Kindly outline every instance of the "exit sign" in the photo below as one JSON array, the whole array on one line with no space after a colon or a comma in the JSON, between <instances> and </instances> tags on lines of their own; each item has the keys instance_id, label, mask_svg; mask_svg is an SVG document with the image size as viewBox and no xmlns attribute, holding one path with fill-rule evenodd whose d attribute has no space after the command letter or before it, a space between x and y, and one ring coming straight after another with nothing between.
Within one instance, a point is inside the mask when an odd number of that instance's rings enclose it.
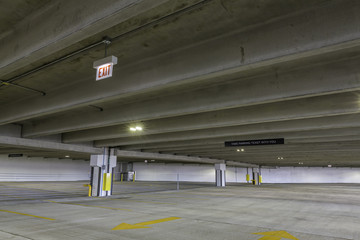
<instances>
[{"instance_id":1,"label":"exit sign","mask_svg":"<svg viewBox=\"0 0 360 240\"><path fill-rule=\"evenodd\" d=\"M113 65L116 65L117 63L117 57L113 56L111 56L95 61L93 67L97 69L96 74L96 81L112 77L113 73Z\"/></svg>"},{"instance_id":2,"label":"exit sign","mask_svg":"<svg viewBox=\"0 0 360 240\"><path fill-rule=\"evenodd\" d=\"M105 64L97 67L96 80L101 80L107 78L112 77L113 68L113 64L111 63L107 63L109 64Z\"/></svg>"}]
</instances>

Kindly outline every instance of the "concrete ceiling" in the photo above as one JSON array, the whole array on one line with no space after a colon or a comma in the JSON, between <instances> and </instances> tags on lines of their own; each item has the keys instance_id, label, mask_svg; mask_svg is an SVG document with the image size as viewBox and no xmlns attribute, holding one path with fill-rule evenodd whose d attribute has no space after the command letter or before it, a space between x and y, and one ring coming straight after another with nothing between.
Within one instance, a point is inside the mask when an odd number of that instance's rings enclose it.
<instances>
[{"instance_id":1,"label":"concrete ceiling","mask_svg":"<svg viewBox=\"0 0 360 240\"><path fill-rule=\"evenodd\" d=\"M153 157L163 161L170 155L175 162L196 161L198 157L209 163L211 159L269 166L340 166L359 167L360 119L360 54L360 2L353 0L263 0L171 0L147 1L143 0L103 1L88 0L70 1L19 1L3 1L9 10L1 9L0 28L0 96L0 136L16 136L8 129L17 126L18 138L55 142L60 142L65 145L42 148L34 143L23 141L21 147L6 142L14 139L2 138L0 154L19 152L32 156L62 157L74 151L65 150L72 144L96 148L112 146L120 148L121 160L143 160ZM93 62L104 57L105 51L104 36L112 41L106 52L119 58L112 78L95 82L95 71L92 67ZM225 141L285 138L285 145L252 146L235 148L223 146ZM88 158L92 151L76 150L72 158ZM129 126L140 125L145 129L139 133L129 132ZM141 153L134 157L130 152Z\"/></svg>"}]
</instances>

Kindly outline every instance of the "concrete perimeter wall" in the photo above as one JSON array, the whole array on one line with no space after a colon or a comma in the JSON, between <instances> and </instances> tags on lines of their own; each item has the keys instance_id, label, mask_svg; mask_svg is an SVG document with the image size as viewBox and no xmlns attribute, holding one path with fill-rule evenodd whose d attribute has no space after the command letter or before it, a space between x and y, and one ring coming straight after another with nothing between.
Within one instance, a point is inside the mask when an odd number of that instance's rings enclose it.
<instances>
[{"instance_id":1,"label":"concrete perimeter wall","mask_svg":"<svg viewBox=\"0 0 360 240\"><path fill-rule=\"evenodd\" d=\"M360 183L360 168L327 168L315 167L311 168L305 167L281 167L283 168L271 169L262 169L263 183ZM215 172L214 167L210 165L188 164L180 164L134 163L134 169L136 172L136 180L145 181L176 181L178 174L180 181L207 182L215 182ZM227 182L233 182L246 183L246 168L241 168L227 167L226 174ZM251 169L248 170L251 174Z\"/></svg>"},{"instance_id":2,"label":"concrete perimeter wall","mask_svg":"<svg viewBox=\"0 0 360 240\"><path fill-rule=\"evenodd\" d=\"M23 157L9 158L8 155L0 155L0 182L3 181L68 181L89 180L89 176L90 168L88 161L64 159L33 157L30 158L25 156Z\"/></svg>"},{"instance_id":3,"label":"concrete perimeter wall","mask_svg":"<svg viewBox=\"0 0 360 240\"><path fill-rule=\"evenodd\" d=\"M25 156L18 158L10 158L6 155L0 155L0 181L66 181L89 180L90 165L88 161L35 157L29 158ZM263 183L360 183L360 168L328 168L288 167L273 169L262 169ZM145 181L177 181L178 176L180 181L199 182L215 182L215 173L214 166L210 165L192 164L174 164L170 163L166 164L154 163L134 163L134 169L136 172L136 180ZM226 176L228 182L233 182L246 183L246 168L227 167Z\"/></svg>"},{"instance_id":4,"label":"concrete perimeter wall","mask_svg":"<svg viewBox=\"0 0 360 240\"><path fill-rule=\"evenodd\" d=\"M320 167L309 168L305 167L282 167L284 168L272 169L262 169L263 182L266 183L360 183L360 168L330 168L326 167L322 168Z\"/></svg>"}]
</instances>

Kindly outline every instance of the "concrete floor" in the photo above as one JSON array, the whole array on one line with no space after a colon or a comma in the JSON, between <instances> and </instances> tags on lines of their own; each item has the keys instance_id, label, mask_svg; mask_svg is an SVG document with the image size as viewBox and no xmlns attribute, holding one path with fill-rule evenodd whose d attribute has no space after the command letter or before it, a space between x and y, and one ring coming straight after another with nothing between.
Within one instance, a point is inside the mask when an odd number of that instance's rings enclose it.
<instances>
[{"instance_id":1,"label":"concrete floor","mask_svg":"<svg viewBox=\"0 0 360 240\"><path fill-rule=\"evenodd\" d=\"M360 239L360 184L265 184L260 187L242 184L232 185L225 188L217 188L207 184L182 184L180 191L173 190L177 186L173 183L137 182L115 183L115 195L109 198L86 198L87 189L82 186L85 182L62 182L40 183L30 182L28 183L0 183L0 239L22 240L27 239L41 240L60 239L117 239L126 240L135 239L160 240L164 239L183 240L196 239L219 240L278 240L283 239L316 240L351 239ZM268 236L263 232L286 231L289 235L284 232L268 233L274 235Z\"/></svg>"}]
</instances>

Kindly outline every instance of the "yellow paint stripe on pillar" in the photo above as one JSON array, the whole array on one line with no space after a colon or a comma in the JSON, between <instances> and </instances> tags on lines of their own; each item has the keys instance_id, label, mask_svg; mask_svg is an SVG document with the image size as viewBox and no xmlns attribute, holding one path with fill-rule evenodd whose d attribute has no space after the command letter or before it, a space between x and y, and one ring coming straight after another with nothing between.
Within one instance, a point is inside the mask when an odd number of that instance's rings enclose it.
<instances>
[{"instance_id":1,"label":"yellow paint stripe on pillar","mask_svg":"<svg viewBox=\"0 0 360 240\"><path fill-rule=\"evenodd\" d=\"M49 220L55 220L55 219L44 217L34 215L22 213L10 211L8 210L4 210L0 209L1 212L3 212L15 214L27 216L32 217L44 219Z\"/></svg>"}]
</instances>

